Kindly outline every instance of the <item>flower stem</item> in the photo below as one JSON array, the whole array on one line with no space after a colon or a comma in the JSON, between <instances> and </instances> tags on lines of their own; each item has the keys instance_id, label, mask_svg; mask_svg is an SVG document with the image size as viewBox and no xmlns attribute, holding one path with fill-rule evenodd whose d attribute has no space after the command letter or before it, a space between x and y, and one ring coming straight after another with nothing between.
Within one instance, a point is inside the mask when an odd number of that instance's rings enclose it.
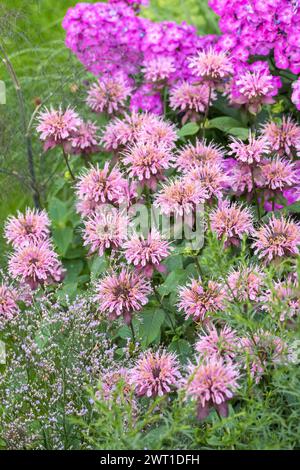
<instances>
[{"instance_id":1,"label":"flower stem","mask_svg":"<svg viewBox=\"0 0 300 470\"><path fill-rule=\"evenodd\" d=\"M133 324L131 319L129 326L130 325L131 332L132 336L132 340L134 344L136 342L134 329Z\"/></svg>"},{"instance_id":2,"label":"flower stem","mask_svg":"<svg viewBox=\"0 0 300 470\"><path fill-rule=\"evenodd\" d=\"M75 177L73 173L69 164L68 157L68 156L65 151L63 145L62 148L63 154L67 167L72 179L75 180Z\"/></svg>"}]
</instances>

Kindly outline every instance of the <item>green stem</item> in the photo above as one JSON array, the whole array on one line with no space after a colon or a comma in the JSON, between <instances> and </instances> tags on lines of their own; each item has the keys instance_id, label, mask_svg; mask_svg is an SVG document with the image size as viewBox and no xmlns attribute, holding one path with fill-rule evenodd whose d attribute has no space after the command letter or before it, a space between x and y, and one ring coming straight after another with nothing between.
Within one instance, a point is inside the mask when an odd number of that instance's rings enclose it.
<instances>
[{"instance_id":1,"label":"green stem","mask_svg":"<svg viewBox=\"0 0 300 470\"><path fill-rule=\"evenodd\" d=\"M66 164L67 167L72 179L75 181L75 177L73 173L69 164L68 157L68 156L65 151L63 145L62 148L63 154Z\"/></svg>"},{"instance_id":2,"label":"green stem","mask_svg":"<svg viewBox=\"0 0 300 470\"><path fill-rule=\"evenodd\" d=\"M253 191L256 203L257 208L257 212L258 220L260 220L261 219L260 206L257 191L255 183L254 175L252 166L251 168L251 175L253 187Z\"/></svg>"},{"instance_id":3,"label":"green stem","mask_svg":"<svg viewBox=\"0 0 300 470\"><path fill-rule=\"evenodd\" d=\"M132 336L133 343L135 344L136 342L134 329L133 324L131 319L130 323L130 327Z\"/></svg>"}]
</instances>

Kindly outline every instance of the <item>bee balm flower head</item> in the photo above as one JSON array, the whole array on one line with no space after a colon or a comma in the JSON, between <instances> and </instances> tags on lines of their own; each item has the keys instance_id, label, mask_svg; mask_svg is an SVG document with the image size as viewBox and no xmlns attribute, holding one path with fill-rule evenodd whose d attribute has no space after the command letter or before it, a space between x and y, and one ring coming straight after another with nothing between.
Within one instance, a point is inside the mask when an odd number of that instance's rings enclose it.
<instances>
[{"instance_id":1,"label":"bee balm flower head","mask_svg":"<svg viewBox=\"0 0 300 470\"><path fill-rule=\"evenodd\" d=\"M99 303L99 312L108 315L109 320L113 320L121 316L123 316L125 323L129 324L131 321L133 313L142 309L142 307L148 303L148 296L151 292L150 282L142 276L123 267L119 273L112 272L114 273L109 274L100 281L98 285L96 299Z\"/></svg>"},{"instance_id":2,"label":"bee balm flower head","mask_svg":"<svg viewBox=\"0 0 300 470\"><path fill-rule=\"evenodd\" d=\"M185 387L187 395L191 397L197 401L197 419L202 420L209 416L210 408L214 407L221 417L228 417L228 402L234 395L239 386L238 383L239 373L235 365L230 362L224 362L223 359L216 356L212 356L207 358L199 364L189 366L189 377L187 378Z\"/></svg>"},{"instance_id":3,"label":"bee balm flower head","mask_svg":"<svg viewBox=\"0 0 300 470\"><path fill-rule=\"evenodd\" d=\"M150 351L145 351L137 362L131 373L131 382L133 385L138 396L145 396L149 397L162 396L170 392L176 388L181 376L179 369L179 364L175 355L164 351L154 353Z\"/></svg>"}]
</instances>

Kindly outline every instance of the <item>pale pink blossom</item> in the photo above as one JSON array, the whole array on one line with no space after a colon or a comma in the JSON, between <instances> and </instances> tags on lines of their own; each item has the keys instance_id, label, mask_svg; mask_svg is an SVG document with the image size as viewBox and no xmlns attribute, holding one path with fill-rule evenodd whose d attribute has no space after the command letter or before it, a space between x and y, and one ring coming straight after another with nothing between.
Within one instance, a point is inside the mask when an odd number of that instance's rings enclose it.
<instances>
[{"instance_id":1,"label":"pale pink blossom","mask_svg":"<svg viewBox=\"0 0 300 470\"><path fill-rule=\"evenodd\" d=\"M48 240L42 241L37 244L32 242L24 246L19 246L9 259L9 272L11 276L29 285L33 290L37 289L39 285L47 285L57 282L61 282L64 276L64 270L61 263L50 242Z\"/></svg>"},{"instance_id":2,"label":"pale pink blossom","mask_svg":"<svg viewBox=\"0 0 300 470\"><path fill-rule=\"evenodd\" d=\"M10 216L7 220L5 226L4 235L7 241L12 244L16 248L32 242L37 243L48 238L50 231L50 221L45 210L39 211L39 210L27 208L25 213L18 212L16 217Z\"/></svg>"},{"instance_id":3,"label":"pale pink blossom","mask_svg":"<svg viewBox=\"0 0 300 470\"><path fill-rule=\"evenodd\" d=\"M145 239L142 235L135 234L126 241L123 246L125 257L128 263L133 264L136 270L142 272L147 277L152 277L154 270L161 272L166 272L166 268L161 262L170 255L170 244L168 241L164 240L160 233L154 228Z\"/></svg>"},{"instance_id":4,"label":"pale pink blossom","mask_svg":"<svg viewBox=\"0 0 300 470\"><path fill-rule=\"evenodd\" d=\"M210 214L211 230L217 234L218 239L223 239L225 247L231 245L239 246L241 241L244 236L250 236L253 232L253 218L249 209L235 203L231 203L227 200L220 201L218 207Z\"/></svg>"},{"instance_id":5,"label":"pale pink blossom","mask_svg":"<svg viewBox=\"0 0 300 470\"><path fill-rule=\"evenodd\" d=\"M84 246L89 245L89 255L98 252L98 256L102 256L107 249L119 249L125 240L126 240L129 223L128 217L117 209L112 207L113 208L102 210L101 211L101 206L93 215L89 216L85 222L83 233Z\"/></svg>"},{"instance_id":6,"label":"pale pink blossom","mask_svg":"<svg viewBox=\"0 0 300 470\"><path fill-rule=\"evenodd\" d=\"M40 135L40 139L44 142L44 150L50 149L56 146L64 144L72 137L73 133L77 131L82 121L77 113L73 109L68 107L65 111L60 107L57 111L51 107L49 111L47 108L38 115L38 120L39 124L37 127L37 131Z\"/></svg>"},{"instance_id":7,"label":"pale pink blossom","mask_svg":"<svg viewBox=\"0 0 300 470\"><path fill-rule=\"evenodd\" d=\"M215 163L221 165L225 154L224 150L219 146L211 142L207 143L205 139L201 140L196 139L195 144L188 144L180 149L177 153L177 157L175 165L178 169L185 172L198 165Z\"/></svg>"},{"instance_id":8,"label":"pale pink blossom","mask_svg":"<svg viewBox=\"0 0 300 470\"><path fill-rule=\"evenodd\" d=\"M86 102L91 109L96 112L99 113L107 112L109 115L119 111L122 111L126 104L126 101L132 91L131 87L122 75L115 75L113 76L103 76L97 81L99 82L93 84L88 91Z\"/></svg>"},{"instance_id":9,"label":"pale pink blossom","mask_svg":"<svg viewBox=\"0 0 300 470\"><path fill-rule=\"evenodd\" d=\"M136 395L151 397L162 396L177 388L182 375L179 370L179 364L175 354L167 352L163 350L155 353L151 351L147 351L141 355L131 372L131 382L135 389Z\"/></svg>"},{"instance_id":10,"label":"pale pink blossom","mask_svg":"<svg viewBox=\"0 0 300 470\"><path fill-rule=\"evenodd\" d=\"M17 303L18 298L18 294L14 288L3 283L0 286L0 325L4 320L4 322L9 321L13 319L18 315L19 311L19 307Z\"/></svg>"},{"instance_id":11,"label":"pale pink blossom","mask_svg":"<svg viewBox=\"0 0 300 470\"><path fill-rule=\"evenodd\" d=\"M235 331L229 327L225 326L218 331L212 323L209 327L208 325L202 335L201 333L199 336L195 346L196 351L202 356L205 357L217 356L222 358L226 360L230 360L234 359L237 352L238 351L239 339Z\"/></svg>"},{"instance_id":12,"label":"pale pink blossom","mask_svg":"<svg viewBox=\"0 0 300 470\"><path fill-rule=\"evenodd\" d=\"M187 177L183 177L174 180L170 180L168 183L162 184L161 190L157 195L154 205L160 209L163 214L168 215L173 214L181 216L184 214L190 214L194 212L196 206L205 202L205 199L208 199L208 195L204 188L199 184Z\"/></svg>"},{"instance_id":13,"label":"pale pink blossom","mask_svg":"<svg viewBox=\"0 0 300 470\"><path fill-rule=\"evenodd\" d=\"M236 365L229 361L223 361L223 359L216 356L210 356L196 365L190 364L188 368L189 375L186 381L185 386L186 394L197 401L197 418L201 420L205 419L209 414L211 408L215 408L219 415L224 417L228 416L228 402L234 395L238 388L239 373Z\"/></svg>"},{"instance_id":14,"label":"pale pink blossom","mask_svg":"<svg viewBox=\"0 0 300 470\"><path fill-rule=\"evenodd\" d=\"M216 281L210 280L206 284L199 278L198 280L194 279L186 286L180 287L179 292L179 301L178 306L179 310L184 312L187 318L192 317L193 321L206 323L210 316L210 315L225 309L225 303L226 295L223 286Z\"/></svg>"},{"instance_id":15,"label":"pale pink blossom","mask_svg":"<svg viewBox=\"0 0 300 470\"><path fill-rule=\"evenodd\" d=\"M259 229L254 232L254 237L255 241L252 246L255 250L255 254L257 254L259 258L264 258L267 263L279 257L298 255L299 253L298 245L300 245L300 226L299 222L294 222L290 219L286 219L282 216L278 219L273 215L266 224L262 225Z\"/></svg>"},{"instance_id":16,"label":"pale pink blossom","mask_svg":"<svg viewBox=\"0 0 300 470\"><path fill-rule=\"evenodd\" d=\"M125 323L130 324L133 313L141 310L148 302L148 297L152 291L149 281L139 274L138 274L123 267L119 273L115 272L108 274L98 282L96 300L99 304L98 309L100 313L108 316L109 320L114 320L119 317L123 316Z\"/></svg>"}]
</instances>

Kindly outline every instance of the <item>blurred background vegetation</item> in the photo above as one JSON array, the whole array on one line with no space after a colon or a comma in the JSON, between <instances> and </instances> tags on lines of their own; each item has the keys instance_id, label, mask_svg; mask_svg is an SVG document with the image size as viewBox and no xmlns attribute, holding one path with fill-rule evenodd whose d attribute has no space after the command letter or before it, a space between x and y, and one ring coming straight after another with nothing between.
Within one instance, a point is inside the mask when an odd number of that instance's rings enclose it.
<instances>
[{"instance_id":1,"label":"blurred background vegetation","mask_svg":"<svg viewBox=\"0 0 300 470\"><path fill-rule=\"evenodd\" d=\"M60 25L67 9L76 4L76 0L62 0L58 2L51 0L4 0L0 5L0 31L1 43L13 65L24 95L27 120L31 115L39 102L46 100L46 105L70 104L79 107L81 114L84 107L80 103L85 98L78 85L87 74L81 65L64 44L65 33ZM3 223L8 215L22 209L27 205L32 205L32 198L28 184L29 179L25 141L16 91L3 63L0 60L0 80L4 81L6 86L6 105L0 105L0 262L5 260L7 248L2 240ZM142 15L157 21L166 20L185 21L196 26L200 34L217 33L217 19L207 5L207 0L151 0L150 8L144 8ZM39 142L33 132L33 152L38 174L37 178L45 201L46 196L43 192L49 184L52 172L58 160L54 152L44 155ZM64 168L62 165L61 170L63 175Z\"/></svg>"}]
</instances>

